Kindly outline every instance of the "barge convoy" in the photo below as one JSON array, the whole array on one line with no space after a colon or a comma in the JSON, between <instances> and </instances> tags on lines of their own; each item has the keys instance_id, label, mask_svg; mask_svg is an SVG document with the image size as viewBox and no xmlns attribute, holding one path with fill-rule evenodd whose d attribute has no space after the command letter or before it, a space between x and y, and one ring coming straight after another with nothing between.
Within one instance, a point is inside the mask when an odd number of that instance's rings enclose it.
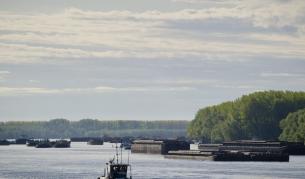
<instances>
[{"instance_id":1,"label":"barge convoy","mask_svg":"<svg viewBox=\"0 0 305 179\"><path fill-rule=\"evenodd\" d=\"M38 139L32 139L28 140L22 139L10 140L12 139L0 140L0 145L23 144L26 140L27 146L32 146L38 148L48 148L52 147L57 148L69 148L71 141L85 141L90 145L103 145L103 141L116 142L121 143L120 147L127 150L131 149L131 153L138 153L157 154L164 155L165 158L178 159L192 159L201 160L224 161L272 161L289 162L289 155L305 155L305 147L303 142L270 141L258 140L241 140L226 142L219 144L199 144L194 149L194 144L189 145L191 142L186 140L158 139L153 140L149 139L134 140L134 138L95 138L90 137L86 138L75 138L68 140L61 140L53 141Z\"/></svg>"},{"instance_id":2,"label":"barge convoy","mask_svg":"<svg viewBox=\"0 0 305 179\"><path fill-rule=\"evenodd\" d=\"M224 161L270 161L289 162L289 155L305 155L305 148L304 143L291 142L275 141L264 141L242 140L229 142L225 142L221 144L199 144L197 150L191 149L182 141L164 140L138 140L140 141L135 141L130 150L134 153L141 153L162 154L165 158L178 159L190 159L201 160Z\"/></svg>"},{"instance_id":3,"label":"barge convoy","mask_svg":"<svg viewBox=\"0 0 305 179\"><path fill-rule=\"evenodd\" d=\"M70 140L61 140L63 139L59 140L51 141L47 139L37 139L35 140L33 139L27 141L27 145L28 147L45 148L70 148L71 142Z\"/></svg>"}]
</instances>

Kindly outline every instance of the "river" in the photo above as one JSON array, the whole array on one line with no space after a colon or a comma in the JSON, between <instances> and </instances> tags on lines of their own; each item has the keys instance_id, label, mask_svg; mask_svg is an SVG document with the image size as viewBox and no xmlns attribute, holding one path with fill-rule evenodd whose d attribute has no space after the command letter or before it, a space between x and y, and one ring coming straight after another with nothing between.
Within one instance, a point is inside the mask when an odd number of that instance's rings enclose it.
<instances>
[{"instance_id":1,"label":"river","mask_svg":"<svg viewBox=\"0 0 305 179\"><path fill-rule=\"evenodd\" d=\"M68 179L83 178L94 179L102 175L105 162L114 157L115 151L114 144L106 143L102 146L87 145L86 143L75 143L71 143L71 148L49 148L41 149L20 145L0 146L0 178L11 179ZM165 159L160 155L136 154L130 154L130 162L132 166L132 175L134 179L184 179L189 178L193 179L212 178L303 178L305 177L305 156L290 156L290 162L219 162L207 161L185 160ZM123 161L127 161L128 155L127 151L123 151Z\"/></svg>"}]
</instances>

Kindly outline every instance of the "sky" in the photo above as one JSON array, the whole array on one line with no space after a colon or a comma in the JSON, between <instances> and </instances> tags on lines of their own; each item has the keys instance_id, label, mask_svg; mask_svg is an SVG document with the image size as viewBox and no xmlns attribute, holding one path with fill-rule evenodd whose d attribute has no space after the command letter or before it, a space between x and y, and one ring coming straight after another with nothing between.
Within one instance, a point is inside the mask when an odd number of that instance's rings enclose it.
<instances>
[{"instance_id":1,"label":"sky","mask_svg":"<svg viewBox=\"0 0 305 179\"><path fill-rule=\"evenodd\" d=\"M225 102L256 91L279 90L305 91L305 1L299 0L128 0L0 0L0 121L43 120L62 118L77 120L88 118L103 120L192 120L200 108Z\"/></svg>"}]
</instances>

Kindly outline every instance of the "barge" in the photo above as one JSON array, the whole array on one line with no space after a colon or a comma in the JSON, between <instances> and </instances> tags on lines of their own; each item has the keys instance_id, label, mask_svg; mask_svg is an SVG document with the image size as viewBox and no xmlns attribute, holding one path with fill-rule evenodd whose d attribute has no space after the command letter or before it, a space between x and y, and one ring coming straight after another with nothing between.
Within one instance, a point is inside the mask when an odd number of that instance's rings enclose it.
<instances>
[{"instance_id":1,"label":"barge","mask_svg":"<svg viewBox=\"0 0 305 179\"><path fill-rule=\"evenodd\" d=\"M292 151L301 153L301 150L295 150L297 149L301 149L300 145L297 147L292 148L291 145L289 146L287 142L275 141L260 141L244 140L239 141L225 142L221 144L198 144L198 150L188 150L170 151L164 156L165 158L180 159L192 159L201 160L224 161L271 161L285 162L289 162L289 155L290 155L289 151Z\"/></svg>"},{"instance_id":2,"label":"barge","mask_svg":"<svg viewBox=\"0 0 305 179\"><path fill-rule=\"evenodd\" d=\"M162 140L135 140L132 145L131 148L131 152L134 153L139 153L158 154L166 154L170 151L184 150L188 150L190 149L190 145L189 143L185 141L175 140L170 140L166 139Z\"/></svg>"}]
</instances>

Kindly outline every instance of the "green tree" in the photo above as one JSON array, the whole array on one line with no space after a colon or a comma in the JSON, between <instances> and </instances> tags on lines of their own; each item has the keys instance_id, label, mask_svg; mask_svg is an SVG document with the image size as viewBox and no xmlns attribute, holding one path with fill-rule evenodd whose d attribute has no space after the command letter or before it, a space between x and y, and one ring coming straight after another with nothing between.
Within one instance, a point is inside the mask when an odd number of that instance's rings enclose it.
<instances>
[{"instance_id":1,"label":"green tree","mask_svg":"<svg viewBox=\"0 0 305 179\"><path fill-rule=\"evenodd\" d=\"M280 126L283 131L282 132L279 138L280 140L284 140L294 142L305 142L305 109L301 109L296 112L292 113L289 114L286 118L281 121Z\"/></svg>"},{"instance_id":2,"label":"green tree","mask_svg":"<svg viewBox=\"0 0 305 179\"><path fill-rule=\"evenodd\" d=\"M188 127L188 135L192 138L197 139L201 139L205 142L212 142L227 141L241 139L277 139L281 133L281 129L279 126L280 121L287 116L290 112L294 112L305 107L305 92L277 91L266 91L264 92L257 92L247 95L245 95L233 101L225 102L221 104L200 109L197 113L194 120L190 124Z\"/></svg>"}]
</instances>

